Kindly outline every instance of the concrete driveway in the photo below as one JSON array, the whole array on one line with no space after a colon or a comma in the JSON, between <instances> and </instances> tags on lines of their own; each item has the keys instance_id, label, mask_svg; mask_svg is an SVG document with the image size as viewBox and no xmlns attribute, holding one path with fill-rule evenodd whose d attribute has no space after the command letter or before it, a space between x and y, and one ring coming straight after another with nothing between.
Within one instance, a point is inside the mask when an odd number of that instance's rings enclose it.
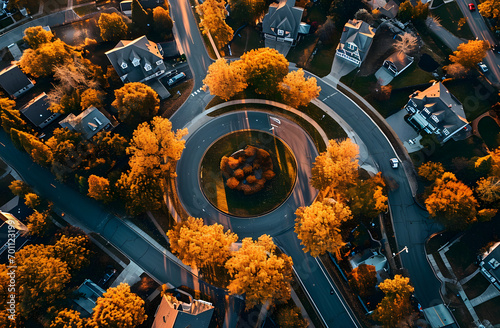
<instances>
[{"instance_id":1,"label":"concrete driveway","mask_svg":"<svg viewBox=\"0 0 500 328\"><path fill-rule=\"evenodd\" d=\"M359 67L350 62L340 57L336 56L335 57L332 66L331 72L327 76L323 77L329 82L336 86L338 82L339 82L340 78L348 74Z\"/></svg>"}]
</instances>

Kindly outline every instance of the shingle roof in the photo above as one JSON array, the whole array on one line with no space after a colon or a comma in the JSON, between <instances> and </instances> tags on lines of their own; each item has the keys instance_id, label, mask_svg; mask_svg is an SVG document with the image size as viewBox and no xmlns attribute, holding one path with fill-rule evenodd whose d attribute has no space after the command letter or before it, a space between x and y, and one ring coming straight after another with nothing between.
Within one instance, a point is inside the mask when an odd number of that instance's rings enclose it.
<instances>
[{"instance_id":1,"label":"shingle roof","mask_svg":"<svg viewBox=\"0 0 500 328\"><path fill-rule=\"evenodd\" d=\"M91 106L77 116L72 113L68 115L65 119L61 120L59 123L62 127L66 127L71 130L81 133L85 139L89 139L100 131L111 125L111 123L108 118L95 107Z\"/></svg>"},{"instance_id":2,"label":"shingle roof","mask_svg":"<svg viewBox=\"0 0 500 328\"><path fill-rule=\"evenodd\" d=\"M32 84L31 80L25 75L17 65L10 65L10 66L1 71L0 72L0 84L5 91L11 96L12 96L20 90Z\"/></svg>"},{"instance_id":3,"label":"shingle roof","mask_svg":"<svg viewBox=\"0 0 500 328\"><path fill-rule=\"evenodd\" d=\"M295 0L281 0L278 4L274 3L269 6L269 11L264 17L262 24L263 32L274 36L291 38L296 40L299 30L300 23L304 9L299 7L295 7ZM278 29L282 30L284 31L283 35L278 35Z\"/></svg>"},{"instance_id":4,"label":"shingle roof","mask_svg":"<svg viewBox=\"0 0 500 328\"><path fill-rule=\"evenodd\" d=\"M356 45L358 48L361 63L366 56L372 43L375 33L375 29L365 22L360 20L352 19L347 22L344 27L340 42L339 47L343 47L346 43L350 42Z\"/></svg>"},{"instance_id":5,"label":"shingle roof","mask_svg":"<svg viewBox=\"0 0 500 328\"><path fill-rule=\"evenodd\" d=\"M52 120L60 116L61 114L52 112L48 109L50 105L46 93L43 93L38 96L34 98L22 108L21 107L20 111L31 123L40 128L47 126Z\"/></svg>"}]
</instances>

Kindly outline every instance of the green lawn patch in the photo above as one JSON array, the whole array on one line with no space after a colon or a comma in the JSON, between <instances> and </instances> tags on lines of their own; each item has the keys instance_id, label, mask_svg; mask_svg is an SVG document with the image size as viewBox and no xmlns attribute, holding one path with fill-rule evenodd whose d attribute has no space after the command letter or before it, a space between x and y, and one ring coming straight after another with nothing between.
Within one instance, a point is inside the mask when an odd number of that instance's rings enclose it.
<instances>
[{"instance_id":1,"label":"green lawn patch","mask_svg":"<svg viewBox=\"0 0 500 328\"><path fill-rule=\"evenodd\" d=\"M476 254L474 250L470 248L470 245L460 241L454 244L450 247L449 251L445 253L456 275L460 279L466 276L465 272L470 265L473 265L476 259Z\"/></svg>"},{"instance_id":2,"label":"green lawn patch","mask_svg":"<svg viewBox=\"0 0 500 328\"><path fill-rule=\"evenodd\" d=\"M455 35L466 40L471 40L475 38L471 31L467 21L462 27L459 27L459 23L460 19L464 17L461 11L456 2L450 2L430 11L434 16L439 17L441 25L449 31Z\"/></svg>"},{"instance_id":3,"label":"green lawn patch","mask_svg":"<svg viewBox=\"0 0 500 328\"><path fill-rule=\"evenodd\" d=\"M95 12L98 11L96 5L94 4L89 4L89 5L73 8L74 12L81 17Z\"/></svg>"},{"instance_id":4,"label":"green lawn patch","mask_svg":"<svg viewBox=\"0 0 500 328\"><path fill-rule=\"evenodd\" d=\"M497 310L500 309L500 297L496 297L491 300L479 305L475 307L475 310L479 318L489 320L492 325L496 325L500 324L500 311Z\"/></svg>"},{"instance_id":5,"label":"green lawn patch","mask_svg":"<svg viewBox=\"0 0 500 328\"><path fill-rule=\"evenodd\" d=\"M497 137L500 132L500 128L494 119L490 117L484 117L479 121L478 126L478 130L482 138L488 147L490 149L494 149L498 147Z\"/></svg>"},{"instance_id":6,"label":"green lawn patch","mask_svg":"<svg viewBox=\"0 0 500 328\"><path fill-rule=\"evenodd\" d=\"M313 34L303 37L294 48L293 46L286 57L289 62L298 64L299 67L303 67L310 57L316 45L317 37Z\"/></svg>"},{"instance_id":7,"label":"green lawn patch","mask_svg":"<svg viewBox=\"0 0 500 328\"><path fill-rule=\"evenodd\" d=\"M477 78L463 79L459 79L444 81L444 84L449 91L462 103L468 122L473 120L490 109L492 105L496 103L498 99L497 90L490 86L481 76Z\"/></svg>"},{"instance_id":8,"label":"green lawn patch","mask_svg":"<svg viewBox=\"0 0 500 328\"><path fill-rule=\"evenodd\" d=\"M482 294L490 284L488 280L480 273L477 273L473 278L466 283L463 287L469 299L472 299Z\"/></svg>"},{"instance_id":9,"label":"green lawn patch","mask_svg":"<svg viewBox=\"0 0 500 328\"><path fill-rule=\"evenodd\" d=\"M322 44L317 46L317 52L307 66L307 70L320 77L324 77L330 73L338 42L341 34L336 32L337 36L335 38L336 41L331 44Z\"/></svg>"},{"instance_id":10,"label":"green lawn patch","mask_svg":"<svg viewBox=\"0 0 500 328\"><path fill-rule=\"evenodd\" d=\"M238 33L234 38L231 44L231 51L233 57L240 57L244 53L253 49L257 49L263 47L264 47L264 42L261 37L259 31L254 27L249 25L244 28L238 32Z\"/></svg>"}]
</instances>

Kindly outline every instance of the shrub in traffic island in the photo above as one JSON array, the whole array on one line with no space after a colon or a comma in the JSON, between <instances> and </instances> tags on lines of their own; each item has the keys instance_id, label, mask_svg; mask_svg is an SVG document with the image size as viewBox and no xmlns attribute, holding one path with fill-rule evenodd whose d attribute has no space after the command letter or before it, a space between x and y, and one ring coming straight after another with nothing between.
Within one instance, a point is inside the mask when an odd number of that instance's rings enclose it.
<instances>
[{"instance_id":1,"label":"shrub in traffic island","mask_svg":"<svg viewBox=\"0 0 500 328\"><path fill-rule=\"evenodd\" d=\"M220 168L223 175L226 180L226 184L229 188L243 191L245 195L256 193L264 188L266 181L270 180L276 175L273 169L273 162L270 154L266 150L252 146L248 146L244 149L236 152L229 157L223 156L220 163Z\"/></svg>"}]
</instances>

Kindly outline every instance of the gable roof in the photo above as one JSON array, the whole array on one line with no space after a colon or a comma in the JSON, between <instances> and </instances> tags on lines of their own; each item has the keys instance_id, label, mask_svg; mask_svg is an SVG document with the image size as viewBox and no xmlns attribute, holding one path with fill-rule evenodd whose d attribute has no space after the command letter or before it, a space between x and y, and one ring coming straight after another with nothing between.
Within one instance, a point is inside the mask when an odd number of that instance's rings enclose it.
<instances>
[{"instance_id":1,"label":"gable roof","mask_svg":"<svg viewBox=\"0 0 500 328\"><path fill-rule=\"evenodd\" d=\"M100 131L112 125L110 121L101 111L99 111L95 106L91 106L76 116L72 113L58 123L64 128L65 127L73 131L81 133L84 138L88 140Z\"/></svg>"},{"instance_id":2,"label":"gable roof","mask_svg":"<svg viewBox=\"0 0 500 328\"><path fill-rule=\"evenodd\" d=\"M373 39L376 30L367 23L361 20L352 19L345 24L339 45L339 49L343 49L346 43L352 43L357 46L357 50L359 53L359 60L362 62L365 58L367 54L372 43Z\"/></svg>"},{"instance_id":3,"label":"gable roof","mask_svg":"<svg viewBox=\"0 0 500 328\"><path fill-rule=\"evenodd\" d=\"M408 111L415 107L419 114L428 122L443 132L445 128L449 133L444 133L438 137L441 141L445 142L451 137L456 140L460 140L466 138L470 132L470 127L468 124L462 104L451 94L441 82L438 82L423 91L418 91L411 95L408 103L406 107Z\"/></svg>"},{"instance_id":4,"label":"gable roof","mask_svg":"<svg viewBox=\"0 0 500 328\"><path fill-rule=\"evenodd\" d=\"M153 75L160 74L166 70L165 64L163 62L163 56L161 47L154 42L148 40L145 35L134 40L122 40L112 49L105 53L111 63L123 82L141 82ZM150 70L146 70L146 66L150 66ZM134 62L134 58L139 61Z\"/></svg>"},{"instance_id":5,"label":"gable roof","mask_svg":"<svg viewBox=\"0 0 500 328\"><path fill-rule=\"evenodd\" d=\"M299 31L300 23L304 9L299 7L295 7L295 0L281 0L278 4L274 3L269 6L268 12L264 17L262 24L263 33L279 37L284 37L296 40ZM278 34L278 30L283 30L283 35Z\"/></svg>"},{"instance_id":6,"label":"gable roof","mask_svg":"<svg viewBox=\"0 0 500 328\"><path fill-rule=\"evenodd\" d=\"M17 65L14 64L0 71L0 84L5 91L11 96L15 96L19 91L23 89L33 85L32 81L25 75Z\"/></svg>"},{"instance_id":7,"label":"gable roof","mask_svg":"<svg viewBox=\"0 0 500 328\"><path fill-rule=\"evenodd\" d=\"M50 105L46 94L45 92L32 99L32 100L19 110L32 124L40 128L43 128L52 122L53 120L61 115L60 113L53 113L48 109Z\"/></svg>"},{"instance_id":8,"label":"gable roof","mask_svg":"<svg viewBox=\"0 0 500 328\"><path fill-rule=\"evenodd\" d=\"M164 295L158 308L152 328L184 328L188 327L205 328L209 327L213 315L214 309L211 303L190 298L190 303L187 303L179 301L174 297L169 295Z\"/></svg>"}]
</instances>

